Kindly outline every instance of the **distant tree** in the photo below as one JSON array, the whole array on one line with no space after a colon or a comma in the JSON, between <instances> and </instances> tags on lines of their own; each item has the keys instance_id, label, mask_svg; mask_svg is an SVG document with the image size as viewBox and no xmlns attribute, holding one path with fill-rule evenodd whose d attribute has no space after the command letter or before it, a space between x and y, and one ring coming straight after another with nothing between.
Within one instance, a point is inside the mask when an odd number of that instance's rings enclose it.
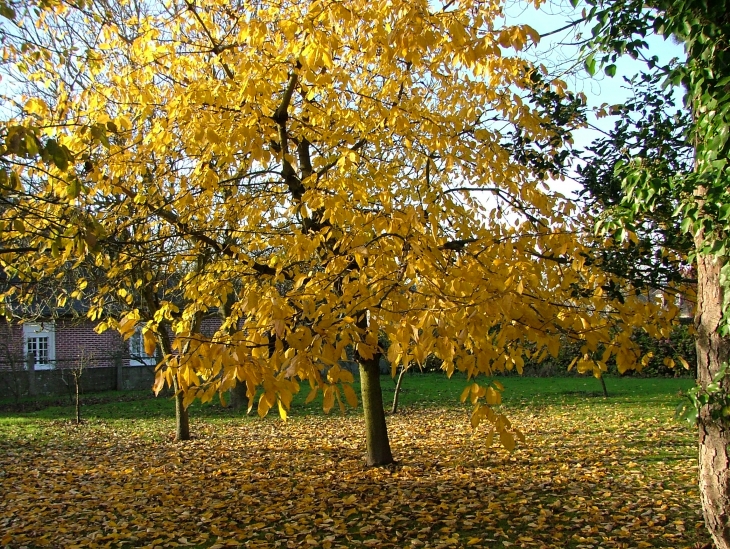
<instances>
[{"instance_id":1,"label":"distant tree","mask_svg":"<svg viewBox=\"0 0 730 549\"><path fill-rule=\"evenodd\" d=\"M89 366L91 357L87 350L82 349L77 358L70 366L67 370L69 371L73 379L75 418L74 418L76 425L80 425L82 422L81 405L81 377Z\"/></svg>"}]
</instances>

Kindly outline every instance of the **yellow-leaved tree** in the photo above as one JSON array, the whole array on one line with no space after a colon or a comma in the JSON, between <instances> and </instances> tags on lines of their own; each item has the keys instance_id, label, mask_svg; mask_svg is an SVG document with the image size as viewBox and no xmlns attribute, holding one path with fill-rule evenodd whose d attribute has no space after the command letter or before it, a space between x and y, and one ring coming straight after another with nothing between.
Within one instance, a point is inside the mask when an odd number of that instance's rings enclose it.
<instances>
[{"instance_id":1,"label":"yellow-leaved tree","mask_svg":"<svg viewBox=\"0 0 730 549\"><path fill-rule=\"evenodd\" d=\"M108 284L86 289L92 315L108 315L107 294L123 282L130 293L152 293L154 313L142 315L137 297L105 323L126 333L144 319L150 342L170 330L175 337L158 371L155 390L172 385L185 405L245 383L250 402L262 416L274 407L285 418L294 393L306 384L311 399L322 393L325 410L358 404L351 373L340 366L350 349L358 363L367 434L367 460L371 466L392 463L380 387L381 335L391 343L386 354L392 369L437 356L448 376L459 370L471 379L462 396L473 403L472 425L484 422L508 449L520 435L494 407L500 403L501 385L488 377L556 353L564 337L583 341L577 368L600 375L613 356L620 370L634 367L641 357L630 337L631 325L665 337L677 310L656 297L618 286L587 260L594 243L573 204L549 192L545 174L516 158L512 144L516 135L548 157L564 143L555 137L546 113L530 101L530 91L542 73L517 55L537 34L527 26L499 28L500 2L454 0L437 5L424 0L260 1L204 2L171 0L157 5L141 2L63 4L15 15L16 38L6 45L7 73L16 82L18 113L5 122L2 265L15 279L30 279L89 261L110 273ZM114 254L114 246L135 246L119 226L142 228L144 247L157 237L176 274L153 286L131 274L129 254ZM223 310L221 327L211 336L200 335L200 315ZM557 81L544 84L560 98L565 86ZM55 45L74 36L85 41L64 49Z\"/></svg>"}]
</instances>

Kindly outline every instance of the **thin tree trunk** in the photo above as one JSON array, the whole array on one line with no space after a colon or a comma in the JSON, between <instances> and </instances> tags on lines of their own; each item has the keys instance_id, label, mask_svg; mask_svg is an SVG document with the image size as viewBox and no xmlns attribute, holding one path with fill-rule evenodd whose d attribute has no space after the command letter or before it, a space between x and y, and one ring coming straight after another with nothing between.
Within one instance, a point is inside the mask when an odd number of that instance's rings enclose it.
<instances>
[{"instance_id":1,"label":"thin tree trunk","mask_svg":"<svg viewBox=\"0 0 730 549\"><path fill-rule=\"evenodd\" d=\"M730 431L726 420L712 418L712 409L705 405L699 412L699 486L705 522L717 549L730 549L730 443ZM695 320L697 336L698 383L705 388L730 357L730 339L722 337L718 332L718 327L722 317L723 292L720 282L720 271L722 263L711 256L699 255L697 259L698 281L698 305ZM730 387L730 379L726 378L720 382L723 392L727 392Z\"/></svg>"},{"instance_id":2,"label":"thin tree trunk","mask_svg":"<svg viewBox=\"0 0 730 549\"><path fill-rule=\"evenodd\" d=\"M190 431L188 410L184 405L184 395L179 389L177 378L173 376L173 387L175 391L176 428L175 441L181 441L190 440L191 436Z\"/></svg>"},{"instance_id":3,"label":"thin tree trunk","mask_svg":"<svg viewBox=\"0 0 730 549\"><path fill-rule=\"evenodd\" d=\"M380 371L379 364L380 352L372 358L367 360L359 357L359 366L362 398L366 428L367 462L368 466L381 466L394 463L390 447L384 410L380 380Z\"/></svg>"},{"instance_id":4,"label":"thin tree trunk","mask_svg":"<svg viewBox=\"0 0 730 549\"><path fill-rule=\"evenodd\" d=\"M78 373L74 373L75 389L75 402L76 420L76 424L79 425L81 424L81 420L80 397L80 382Z\"/></svg>"},{"instance_id":5,"label":"thin tree trunk","mask_svg":"<svg viewBox=\"0 0 730 549\"><path fill-rule=\"evenodd\" d=\"M188 412L184 405L184 396L181 392L176 376L173 376L173 389L175 393L176 433L175 440L178 441L190 440L190 429ZM168 357L172 355L172 345L166 322L162 321L158 327L157 338L160 349L164 357ZM144 292L144 296L148 309L153 312L159 310L159 302L148 285Z\"/></svg>"},{"instance_id":6,"label":"thin tree trunk","mask_svg":"<svg viewBox=\"0 0 730 549\"><path fill-rule=\"evenodd\" d=\"M184 397L178 383L177 377L173 375L173 389L175 393L176 432L175 437L175 441L181 441L190 440L190 429L188 412L184 405ZM172 353L172 347L169 335L166 329L166 325L161 322L158 332L158 341L164 356L170 356Z\"/></svg>"},{"instance_id":7,"label":"thin tree trunk","mask_svg":"<svg viewBox=\"0 0 730 549\"><path fill-rule=\"evenodd\" d=\"M400 392L403 378L406 371L405 367L401 366L401 369L397 381L394 393L394 396L391 410L391 414L396 414L398 409L399 399Z\"/></svg>"},{"instance_id":8,"label":"thin tree trunk","mask_svg":"<svg viewBox=\"0 0 730 549\"><path fill-rule=\"evenodd\" d=\"M599 378L599 379L601 383L603 392L603 396L607 398L609 396L603 375L602 374Z\"/></svg>"}]
</instances>

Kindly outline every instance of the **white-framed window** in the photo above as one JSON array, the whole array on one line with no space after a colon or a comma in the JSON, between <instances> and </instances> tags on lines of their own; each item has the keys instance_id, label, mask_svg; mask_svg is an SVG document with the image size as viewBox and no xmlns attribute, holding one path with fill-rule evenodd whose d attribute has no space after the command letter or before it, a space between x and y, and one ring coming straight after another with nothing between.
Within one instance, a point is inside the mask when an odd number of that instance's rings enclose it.
<instances>
[{"instance_id":1,"label":"white-framed window","mask_svg":"<svg viewBox=\"0 0 730 549\"><path fill-rule=\"evenodd\" d=\"M25 356L34 356L35 360L35 369L48 369L52 368L55 360L55 325L52 321L47 323L29 323L23 324L23 329Z\"/></svg>"},{"instance_id":2,"label":"white-framed window","mask_svg":"<svg viewBox=\"0 0 730 549\"><path fill-rule=\"evenodd\" d=\"M130 361L130 366L155 366L157 363L157 359L153 352L153 355L148 355L145 350L141 327L138 326L128 341L129 345Z\"/></svg>"}]
</instances>

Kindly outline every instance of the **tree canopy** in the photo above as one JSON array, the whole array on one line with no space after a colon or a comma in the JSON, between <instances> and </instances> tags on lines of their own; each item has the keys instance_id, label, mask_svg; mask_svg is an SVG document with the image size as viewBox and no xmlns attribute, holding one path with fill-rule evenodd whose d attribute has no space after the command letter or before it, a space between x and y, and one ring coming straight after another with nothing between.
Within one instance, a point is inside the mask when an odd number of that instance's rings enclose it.
<instances>
[{"instance_id":1,"label":"tree canopy","mask_svg":"<svg viewBox=\"0 0 730 549\"><path fill-rule=\"evenodd\" d=\"M614 173L621 179L624 196L620 207L614 211L614 224L629 227L638 220L651 219L668 204L675 205L673 214L679 218L679 231L691 237L693 246L689 257L697 271L697 308L695 316L698 384L690 393L693 411L699 429L699 482L705 522L718 549L730 549L730 474L730 429L727 421L730 408L730 379L727 375L730 350L730 265L727 261L730 211L728 156L728 129L730 121L730 17L727 2L658 0L650 2L590 0L589 17L595 22L593 43L600 48L600 61L607 63L626 53L646 60L649 69L663 72L665 86L683 86L691 118L684 136L692 145L693 159L690 170L665 173L666 159L642 155L637 158L617 163ZM657 67L657 59L646 55L645 35L652 32L684 43L687 60L675 68ZM595 69L595 57L590 57L586 64L590 71ZM648 132L641 140L648 144L656 132Z\"/></svg>"},{"instance_id":2,"label":"tree canopy","mask_svg":"<svg viewBox=\"0 0 730 549\"><path fill-rule=\"evenodd\" d=\"M596 243L574 203L548 190L546 165L557 159L570 134L557 131L546 105L534 99L536 83L558 100L566 94L565 85L524 60L518 52L538 35L528 26L499 27L500 6L492 2L454 1L436 7L423 0L198 3L186 0L152 5L143 2L55 4L40 11L28 6L7 23L4 71L16 108L3 124L2 265L14 280L28 281L89 262L106 272L107 282L88 289L89 316L127 336L141 323L149 346L167 322L176 338L159 371L155 388L174 383L189 404L194 398L209 399L242 381L261 415L276 406L283 418L300 383L309 385L311 399L321 391L325 409L357 403L350 373L339 366L350 347L366 376L383 355L378 336L388 337L391 368L436 355L449 375L458 370L471 377L522 368L525 359L556 355L563 337L583 342L577 368L600 375L613 356L620 371L641 365L641 356L630 334L633 325L665 338L678 311L654 293L619 285L614 275L588 262ZM462 396L474 402L473 426L485 419L507 448L515 444L509 421L491 408L500 402L500 384L489 380L468 385ZM108 314L107 296L146 291L178 295L178 301L161 297L152 318L144 318L133 296L121 313ZM174 276L161 281L144 278L149 246L156 239ZM211 338L194 330L198 314L225 309L223 324ZM26 298L15 284L2 296L8 299Z\"/></svg>"}]
</instances>

